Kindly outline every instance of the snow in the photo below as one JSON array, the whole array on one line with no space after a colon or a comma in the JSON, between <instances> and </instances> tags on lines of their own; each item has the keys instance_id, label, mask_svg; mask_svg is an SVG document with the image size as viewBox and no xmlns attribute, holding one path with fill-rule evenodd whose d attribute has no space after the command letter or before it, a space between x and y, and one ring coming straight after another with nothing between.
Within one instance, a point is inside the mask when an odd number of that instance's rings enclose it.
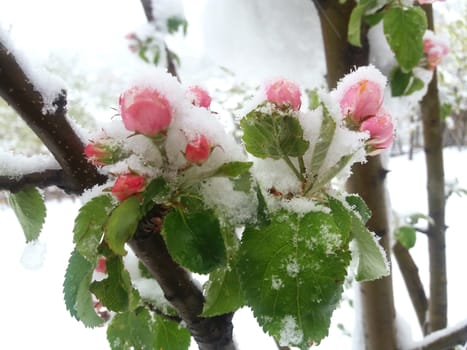
<instances>
[{"instance_id":1,"label":"snow","mask_svg":"<svg viewBox=\"0 0 467 350\"><path fill-rule=\"evenodd\" d=\"M303 332L300 330L294 317L290 315L286 315L282 320L280 333L279 344L282 346L292 343L293 344L298 344L303 341Z\"/></svg>"},{"instance_id":2,"label":"snow","mask_svg":"<svg viewBox=\"0 0 467 350\"><path fill-rule=\"evenodd\" d=\"M60 166L56 160L50 155L41 155L27 156L20 154L16 154L0 150L0 174L6 176L17 177L19 178L22 174L26 174L34 172L41 172L50 169L60 169Z\"/></svg>"}]
</instances>

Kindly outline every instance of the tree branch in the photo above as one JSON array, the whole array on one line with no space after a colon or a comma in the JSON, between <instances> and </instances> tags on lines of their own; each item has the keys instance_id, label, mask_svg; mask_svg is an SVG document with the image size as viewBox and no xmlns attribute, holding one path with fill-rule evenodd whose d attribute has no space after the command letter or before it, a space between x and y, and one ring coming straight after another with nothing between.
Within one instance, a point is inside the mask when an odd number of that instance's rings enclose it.
<instances>
[{"instance_id":1,"label":"tree branch","mask_svg":"<svg viewBox=\"0 0 467 350\"><path fill-rule=\"evenodd\" d=\"M26 73L11 48L3 41L0 35L0 95L20 116L50 151L63 169L63 178L67 184L66 189L69 193L81 193L85 189L105 181L105 177L99 173L95 167L88 162L83 153L84 146L66 119L66 93L63 89L56 95L52 104L55 108L54 112L48 110L38 86Z\"/></svg>"},{"instance_id":2,"label":"tree branch","mask_svg":"<svg viewBox=\"0 0 467 350\"><path fill-rule=\"evenodd\" d=\"M464 345L467 341L467 320L464 320L456 325L442 330L436 331L432 333L427 336L422 340L412 345L408 350L441 350L450 349L457 345Z\"/></svg>"},{"instance_id":3,"label":"tree branch","mask_svg":"<svg viewBox=\"0 0 467 350\"><path fill-rule=\"evenodd\" d=\"M426 334L426 315L428 307L428 302L423 285L418 274L418 268L408 250L408 249L398 242L396 242L393 247L393 251L403 277L407 289L418 318L419 324L424 334Z\"/></svg>"},{"instance_id":4,"label":"tree branch","mask_svg":"<svg viewBox=\"0 0 467 350\"><path fill-rule=\"evenodd\" d=\"M66 176L62 169L50 169L41 172L37 172L15 176L0 176L0 190L6 190L12 192L17 192L26 187L31 186L41 188L45 188L51 186L56 186L62 189L66 192L73 192L74 184L70 182L70 178Z\"/></svg>"},{"instance_id":5,"label":"tree branch","mask_svg":"<svg viewBox=\"0 0 467 350\"><path fill-rule=\"evenodd\" d=\"M160 233L160 219L163 219L166 213L166 209L156 205L143 219L140 223L133 238L128 243L136 255L156 279L164 293L165 298L171 303L187 326L198 345L200 350L231 350L235 349L232 337L233 326L232 321L233 313L207 318L200 317L205 300L203 295L186 270L173 261L167 250L165 243Z\"/></svg>"}]
</instances>

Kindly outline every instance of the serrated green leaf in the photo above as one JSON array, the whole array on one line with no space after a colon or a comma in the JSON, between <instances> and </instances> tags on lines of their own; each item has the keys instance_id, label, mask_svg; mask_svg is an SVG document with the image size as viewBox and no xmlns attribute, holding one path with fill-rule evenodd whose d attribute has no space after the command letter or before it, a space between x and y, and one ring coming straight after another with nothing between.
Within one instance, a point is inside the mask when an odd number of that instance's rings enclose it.
<instances>
[{"instance_id":1,"label":"serrated green leaf","mask_svg":"<svg viewBox=\"0 0 467 350\"><path fill-rule=\"evenodd\" d=\"M329 197L329 206L334 219L339 228L343 234L350 232L352 225L350 216L348 210L341 201L333 197Z\"/></svg>"},{"instance_id":2,"label":"serrated green leaf","mask_svg":"<svg viewBox=\"0 0 467 350\"><path fill-rule=\"evenodd\" d=\"M108 327L107 332L107 339L112 350L130 350L134 349L143 350L149 350L160 349L155 347L154 346L154 335L153 324L151 316L147 310L143 308L139 308L139 309L115 315Z\"/></svg>"},{"instance_id":3,"label":"serrated green leaf","mask_svg":"<svg viewBox=\"0 0 467 350\"><path fill-rule=\"evenodd\" d=\"M405 248L409 249L415 246L416 240L416 231L414 227L410 226L401 226L396 229L394 234L397 241L399 241Z\"/></svg>"},{"instance_id":4,"label":"serrated green leaf","mask_svg":"<svg viewBox=\"0 0 467 350\"><path fill-rule=\"evenodd\" d=\"M223 266L226 262L226 251L220 227L219 221L212 210L193 210L189 207L184 210L178 209L174 209L169 212L164 219L162 232L166 242L169 253L176 262L194 272L201 273L208 273L219 267Z\"/></svg>"},{"instance_id":5,"label":"serrated green leaf","mask_svg":"<svg viewBox=\"0 0 467 350\"><path fill-rule=\"evenodd\" d=\"M309 172L312 178L316 179L320 169L325 159L327 154L335 132L336 124L323 103L322 105L323 113L323 117L320 129L319 138L313 150Z\"/></svg>"},{"instance_id":6,"label":"serrated green leaf","mask_svg":"<svg viewBox=\"0 0 467 350\"><path fill-rule=\"evenodd\" d=\"M355 240L357 249L358 259L357 271L355 278L358 281L368 281L380 278L389 275L389 271L384 252L378 242L377 238L373 233L369 231L359 217L355 213L350 212L352 220L352 235Z\"/></svg>"},{"instance_id":7,"label":"serrated green leaf","mask_svg":"<svg viewBox=\"0 0 467 350\"><path fill-rule=\"evenodd\" d=\"M420 78L414 77L411 84L408 89L404 94L405 95L409 95L424 88L425 84Z\"/></svg>"},{"instance_id":8,"label":"serrated green leaf","mask_svg":"<svg viewBox=\"0 0 467 350\"><path fill-rule=\"evenodd\" d=\"M361 0L354 8L351 13L349 21L347 37L348 42L354 46L361 47L361 25L362 19L365 13L370 7L374 6L375 2L374 0Z\"/></svg>"},{"instance_id":9,"label":"serrated green leaf","mask_svg":"<svg viewBox=\"0 0 467 350\"><path fill-rule=\"evenodd\" d=\"M233 162L229 162L224 164L216 170L214 176L221 176L236 177L248 172L251 167L253 164L253 162L245 162L235 161Z\"/></svg>"},{"instance_id":10,"label":"serrated green leaf","mask_svg":"<svg viewBox=\"0 0 467 350\"><path fill-rule=\"evenodd\" d=\"M121 256L115 256L106 259L107 272L108 276L107 278L100 281L93 282L90 287L91 292L94 293L101 303L107 307L110 311L122 312L129 311L130 305L135 304L132 300L135 296L129 275L125 268Z\"/></svg>"},{"instance_id":11,"label":"serrated green leaf","mask_svg":"<svg viewBox=\"0 0 467 350\"><path fill-rule=\"evenodd\" d=\"M421 8L417 7L404 8L395 6L388 9L385 13L383 20L383 27L385 36L391 48L395 55L397 60L403 71L411 71L419 62L423 54L423 36L427 28L427 22L425 13Z\"/></svg>"},{"instance_id":12,"label":"serrated green leaf","mask_svg":"<svg viewBox=\"0 0 467 350\"><path fill-rule=\"evenodd\" d=\"M89 286L91 282L92 274L95 266L87 260L75 249L72 254L69 260L65 276L64 287L63 291L64 293L65 304L67 309L73 317L80 321L87 327L96 327L103 323L103 320L98 316L93 307L92 296L89 290Z\"/></svg>"},{"instance_id":13,"label":"serrated green leaf","mask_svg":"<svg viewBox=\"0 0 467 350\"><path fill-rule=\"evenodd\" d=\"M141 217L140 204L139 200L134 195L124 201L117 207L113 210L106 224L105 229L104 238L111 250L118 255L126 255L126 251L124 247L125 243L133 236L138 225L138 223Z\"/></svg>"},{"instance_id":14,"label":"serrated green leaf","mask_svg":"<svg viewBox=\"0 0 467 350\"><path fill-rule=\"evenodd\" d=\"M342 287L350 257L346 235L342 233L331 215L321 212L311 212L302 216L282 210L274 214L269 225L261 227L247 227L243 235L237 265L241 283L247 301L261 326L282 343L285 341L284 326L293 331L294 336L288 339L288 344L306 348L309 340L318 342L327 335L331 316L341 297Z\"/></svg>"},{"instance_id":15,"label":"serrated green leaf","mask_svg":"<svg viewBox=\"0 0 467 350\"><path fill-rule=\"evenodd\" d=\"M354 212L358 213L363 223L365 223L371 218L372 214L371 210L369 208L366 204L365 202L359 195L355 194L350 194L352 195L348 195L345 199L346 201Z\"/></svg>"},{"instance_id":16,"label":"serrated green leaf","mask_svg":"<svg viewBox=\"0 0 467 350\"><path fill-rule=\"evenodd\" d=\"M32 187L28 187L16 193L11 193L8 198L9 204L13 210L23 230L27 242L29 242L38 239L46 216L46 208L42 196L36 188Z\"/></svg>"},{"instance_id":17,"label":"serrated green leaf","mask_svg":"<svg viewBox=\"0 0 467 350\"><path fill-rule=\"evenodd\" d=\"M303 130L297 118L292 114L288 115L284 115L273 110L270 114L254 110L246 115L240 122L240 126L244 133L243 140L246 148L249 153L260 158L270 158L278 160L287 157L296 157L303 156L309 146L309 142L303 138Z\"/></svg>"},{"instance_id":18,"label":"serrated green leaf","mask_svg":"<svg viewBox=\"0 0 467 350\"><path fill-rule=\"evenodd\" d=\"M396 67L391 73L390 79L390 83L392 96L396 97L404 95L410 83L413 78L413 74L412 71L407 72L401 71L400 67Z\"/></svg>"},{"instance_id":19,"label":"serrated green leaf","mask_svg":"<svg viewBox=\"0 0 467 350\"><path fill-rule=\"evenodd\" d=\"M154 349L163 350L186 350L189 348L191 337L190 332L186 328L182 327L177 323L163 318L159 316L155 316L154 330L155 340L154 345Z\"/></svg>"},{"instance_id":20,"label":"serrated green leaf","mask_svg":"<svg viewBox=\"0 0 467 350\"><path fill-rule=\"evenodd\" d=\"M94 198L79 209L79 213L75 220L73 232L74 233L73 240L79 253L91 262L93 263L96 261L98 254L98 248L103 235L104 226L108 218L108 216L113 206L112 200L109 195L102 195Z\"/></svg>"},{"instance_id":21,"label":"serrated green leaf","mask_svg":"<svg viewBox=\"0 0 467 350\"><path fill-rule=\"evenodd\" d=\"M142 195L143 201L142 199L142 204L143 212L146 212L152 208L156 204L160 204L166 201L170 195L171 191L170 187L165 179L161 177L152 180L146 187Z\"/></svg>"}]
</instances>

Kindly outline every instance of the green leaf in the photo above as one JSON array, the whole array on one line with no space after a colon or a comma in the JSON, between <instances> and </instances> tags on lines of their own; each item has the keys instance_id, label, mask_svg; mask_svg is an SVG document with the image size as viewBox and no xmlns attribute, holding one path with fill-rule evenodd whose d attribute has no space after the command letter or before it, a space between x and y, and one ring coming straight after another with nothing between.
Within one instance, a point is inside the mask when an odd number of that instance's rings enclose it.
<instances>
[{"instance_id":1,"label":"green leaf","mask_svg":"<svg viewBox=\"0 0 467 350\"><path fill-rule=\"evenodd\" d=\"M175 208L170 211L164 219L162 232L166 242L169 253L176 262L194 272L201 273L208 273L213 270L226 264L226 251L220 227L219 221L212 210L197 210L191 211L189 207L184 210Z\"/></svg>"},{"instance_id":2,"label":"green leaf","mask_svg":"<svg viewBox=\"0 0 467 350\"><path fill-rule=\"evenodd\" d=\"M154 349L167 350L188 350L190 344L191 336L190 332L186 328L182 327L177 323L163 318L159 316L155 316L154 331L154 335L155 339L154 344Z\"/></svg>"},{"instance_id":3,"label":"green leaf","mask_svg":"<svg viewBox=\"0 0 467 350\"><path fill-rule=\"evenodd\" d=\"M160 349L155 347L154 346L154 339L153 324L151 316L147 310L143 308L139 308L139 309L115 315L108 327L107 332L107 339L112 350L129 350L133 349L144 350L149 350Z\"/></svg>"},{"instance_id":4,"label":"green leaf","mask_svg":"<svg viewBox=\"0 0 467 350\"><path fill-rule=\"evenodd\" d=\"M108 218L109 213L113 207L112 198L108 195L102 195L94 198L79 209L79 213L75 220L73 232L74 233L73 240L79 253L91 262L93 263L96 261L98 254L98 248L101 241L105 224Z\"/></svg>"},{"instance_id":5,"label":"green leaf","mask_svg":"<svg viewBox=\"0 0 467 350\"><path fill-rule=\"evenodd\" d=\"M240 286L240 282L236 268L232 266L226 266L228 267L218 269L211 272L205 290L206 301L204 305L202 316L205 317L210 317L235 311L244 305L245 301Z\"/></svg>"},{"instance_id":6,"label":"green leaf","mask_svg":"<svg viewBox=\"0 0 467 350\"><path fill-rule=\"evenodd\" d=\"M66 308L74 318L81 321L87 327L95 327L103 323L103 321L96 313L93 306L92 296L89 290L89 286L91 282L92 275L94 268L94 264L92 264L87 260L75 249L70 257L65 276L64 286L63 290Z\"/></svg>"},{"instance_id":7,"label":"green leaf","mask_svg":"<svg viewBox=\"0 0 467 350\"><path fill-rule=\"evenodd\" d=\"M252 183L251 184L252 179L251 174L247 172L240 175L236 178L232 180L233 184L233 188L235 191L239 191L243 192L248 193L250 192Z\"/></svg>"},{"instance_id":8,"label":"green leaf","mask_svg":"<svg viewBox=\"0 0 467 350\"><path fill-rule=\"evenodd\" d=\"M378 11L378 12L364 16L364 19L363 19L366 24L371 27L377 24L382 20L383 20L384 15L384 11Z\"/></svg>"},{"instance_id":9,"label":"green leaf","mask_svg":"<svg viewBox=\"0 0 467 350\"><path fill-rule=\"evenodd\" d=\"M9 196L9 204L13 210L23 230L27 242L29 242L38 239L46 216L46 208L42 196L36 188L32 187L28 187L16 193L11 193Z\"/></svg>"},{"instance_id":10,"label":"green leaf","mask_svg":"<svg viewBox=\"0 0 467 350\"><path fill-rule=\"evenodd\" d=\"M135 293L131 283L130 277L124 266L121 256L115 256L106 259L106 262L108 278L98 281L93 282L90 287L91 292L111 311L121 312L128 311L131 305L137 304L131 299L135 298Z\"/></svg>"},{"instance_id":11,"label":"green leaf","mask_svg":"<svg viewBox=\"0 0 467 350\"><path fill-rule=\"evenodd\" d=\"M152 208L156 204L160 204L166 201L170 195L171 191L170 187L165 179L161 177L159 177L152 180L146 187L142 195L143 199L142 204L143 212L146 212Z\"/></svg>"},{"instance_id":12,"label":"green leaf","mask_svg":"<svg viewBox=\"0 0 467 350\"><path fill-rule=\"evenodd\" d=\"M124 201L117 207L113 210L106 224L104 237L110 249L115 253L123 256L127 253L124 247L125 243L132 237L136 229L141 216L139 200L134 195Z\"/></svg>"},{"instance_id":13,"label":"green leaf","mask_svg":"<svg viewBox=\"0 0 467 350\"><path fill-rule=\"evenodd\" d=\"M270 114L262 112L256 109L245 116L240 122L240 126L244 133L243 140L247 151L256 157L263 158L281 159L285 157L296 157L303 156L309 146L309 142L303 138L303 130L297 118L292 114L282 114L272 109Z\"/></svg>"},{"instance_id":14,"label":"green leaf","mask_svg":"<svg viewBox=\"0 0 467 350\"><path fill-rule=\"evenodd\" d=\"M317 108L321 103L318 92L318 89L313 89L309 90L307 89L306 91L308 96L309 102L309 106L307 107L311 110L313 110Z\"/></svg>"},{"instance_id":15,"label":"green leaf","mask_svg":"<svg viewBox=\"0 0 467 350\"><path fill-rule=\"evenodd\" d=\"M219 167L215 172L214 176L221 176L236 177L244 174L247 173L253 164L253 162L245 162L236 161L232 162L226 163Z\"/></svg>"},{"instance_id":16,"label":"green leaf","mask_svg":"<svg viewBox=\"0 0 467 350\"><path fill-rule=\"evenodd\" d=\"M361 26L362 18L367 10L375 5L377 1L371 0L361 0L354 8L351 13L349 21L348 30L347 36L348 42L354 46L361 47Z\"/></svg>"},{"instance_id":17,"label":"green leaf","mask_svg":"<svg viewBox=\"0 0 467 350\"><path fill-rule=\"evenodd\" d=\"M420 79L416 77L414 77L411 84L408 89L405 93L404 95L409 95L413 93L414 92L421 90L425 85L425 83Z\"/></svg>"},{"instance_id":18,"label":"green leaf","mask_svg":"<svg viewBox=\"0 0 467 350\"><path fill-rule=\"evenodd\" d=\"M258 201L257 214L258 223L260 226L269 224L270 222L270 217L266 201L261 191L259 184L257 184L256 188L256 192Z\"/></svg>"},{"instance_id":19,"label":"green leaf","mask_svg":"<svg viewBox=\"0 0 467 350\"><path fill-rule=\"evenodd\" d=\"M373 233L369 231L359 217L354 213L350 211L352 222L352 235L356 243L358 258L357 272L355 277L357 281L367 281L377 279L389 275L389 271L384 252L378 242L377 238Z\"/></svg>"},{"instance_id":20,"label":"green leaf","mask_svg":"<svg viewBox=\"0 0 467 350\"><path fill-rule=\"evenodd\" d=\"M169 34L172 34L178 32L178 31L181 26L184 35L186 35L187 31L188 23L186 19L181 17L176 16L172 16L167 19L167 27Z\"/></svg>"},{"instance_id":21,"label":"green leaf","mask_svg":"<svg viewBox=\"0 0 467 350\"><path fill-rule=\"evenodd\" d=\"M420 220L424 220L430 224L431 225L435 225L433 218L428 215L421 213L417 213L410 215L407 219L410 224L413 225L417 224Z\"/></svg>"},{"instance_id":22,"label":"green leaf","mask_svg":"<svg viewBox=\"0 0 467 350\"><path fill-rule=\"evenodd\" d=\"M416 240L416 231L414 227L410 226L401 226L395 230L395 236L396 240L400 242L403 246L409 249L415 246Z\"/></svg>"},{"instance_id":23,"label":"green leaf","mask_svg":"<svg viewBox=\"0 0 467 350\"><path fill-rule=\"evenodd\" d=\"M336 124L323 103L322 105L323 113L323 117L320 129L319 138L313 150L309 172L314 180L317 178L319 171L325 159L327 154L335 132Z\"/></svg>"},{"instance_id":24,"label":"green leaf","mask_svg":"<svg viewBox=\"0 0 467 350\"><path fill-rule=\"evenodd\" d=\"M407 72L401 71L400 67L396 67L391 73L390 79L390 83L392 96L396 97L404 95L404 94L413 78L413 74L412 71Z\"/></svg>"},{"instance_id":25,"label":"green leaf","mask_svg":"<svg viewBox=\"0 0 467 350\"><path fill-rule=\"evenodd\" d=\"M348 163L353 156L353 154L342 156L339 161L325 172L318 177L318 178L306 192L310 192L313 193L319 190L324 186L330 182Z\"/></svg>"},{"instance_id":26,"label":"green leaf","mask_svg":"<svg viewBox=\"0 0 467 350\"><path fill-rule=\"evenodd\" d=\"M333 197L329 197L329 206L334 219L339 228L343 234L350 232L352 225L350 216L348 210L341 201Z\"/></svg>"},{"instance_id":27,"label":"green leaf","mask_svg":"<svg viewBox=\"0 0 467 350\"><path fill-rule=\"evenodd\" d=\"M241 283L247 301L261 326L282 343L306 348L309 340L318 342L327 335L332 313L339 303L347 267L350 261L350 252L348 246L348 233L341 232L332 215L321 212L311 212L302 216L282 210L274 214L269 225L260 227L247 227L243 235L237 265ZM286 338L285 328L291 331Z\"/></svg>"},{"instance_id":28,"label":"green leaf","mask_svg":"<svg viewBox=\"0 0 467 350\"><path fill-rule=\"evenodd\" d=\"M403 71L409 72L418 64L423 54L423 36L427 28L427 21L424 11L419 7L402 8L402 7L395 6L388 9L385 13L383 21L384 34L391 48L395 55L397 60Z\"/></svg>"},{"instance_id":29,"label":"green leaf","mask_svg":"<svg viewBox=\"0 0 467 350\"><path fill-rule=\"evenodd\" d=\"M368 207L365 202L359 195L355 194L350 194L352 195L348 195L345 199L346 201L354 212L358 213L363 223L365 223L370 219L372 215L371 211Z\"/></svg>"}]
</instances>

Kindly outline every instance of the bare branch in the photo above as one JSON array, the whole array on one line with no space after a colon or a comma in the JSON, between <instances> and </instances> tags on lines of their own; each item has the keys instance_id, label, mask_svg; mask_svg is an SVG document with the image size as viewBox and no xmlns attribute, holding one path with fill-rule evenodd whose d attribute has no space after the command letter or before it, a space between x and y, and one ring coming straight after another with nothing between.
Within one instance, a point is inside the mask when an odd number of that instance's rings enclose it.
<instances>
[{"instance_id":1,"label":"bare branch","mask_svg":"<svg viewBox=\"0 0 467 350\"><path fill-rule=\"evenodd\" d=\"M0 190L6 190L12 192L17 192L26 187L31 186L41 188L45 188L51 186L56 186L62 189L66 192L72 192L74 188L74 184L71 182L69 177L67 177L62 169L50 169L40 172L36 172L19 176L0 176Z\"/></svg>"},{"instance_id":2,"label":"bare branch","mask_svg":"<svg viewBox=\"0 0 467 350\"><path fill-rule=\"evenodd\" d=\"M216 349L231 350L235 349L232 337L232 321L233 313L207 318L200 317L205 300L203 295L186 270L173 261L167 250L165 243L160 233L160 224L156 224L164 217L167 210L159 206L155 206L140 223L133 238L129 242L130 246L140 260L148 269L159 284L164 293L165 298L171 303L187 326L198 345L200 350L212 350Z\"/></svg>"},{"instance_id":3,"label":"bare branch","mask_svg":"<svg viewBox=\"0 0 467 350\"><path fill-rule=\"evenodd\" d=\"M464 345L467 341L467 320L464 320L456 325L448 328L433 332L427 336L421 341L414 344L408 350L441 350L450 349L457 345Z\"/></svg>"},{"instance_id":4,"label":"bare branch","mask_svg":"<svg viewBox=\"0 0 467 350\"><path fill-rule=\"evenodd\" d=\"M50 151L62 168L64 173L63 178L67 178L67 190L71 193L80 193L85 189L104 182L105 177L98 173L97 169L87 161L83 153L83 144L70 125L66 117L66 93L63 89L55 98L53 104L55 108L54 112L46 111L45 104L39 89L26 73L23 67L19 64L15 55L5 43L0 40L0 96L15 110Z\"/></svg>"},{"instance_id":5,"label":"bare branch","mask_svg":"<svg viewBox=\"0 0 467 350\"><path fill-rule=\"evenodd\" d=\"M416 312L419 323L423 333L426 334L426 317L428 306L428 302L423 285L418 274L418 268L408 250L408 249L398 242L396 242L393 247L393 251L401 272L414 308Z\"/></svg>"}]
</instances>

